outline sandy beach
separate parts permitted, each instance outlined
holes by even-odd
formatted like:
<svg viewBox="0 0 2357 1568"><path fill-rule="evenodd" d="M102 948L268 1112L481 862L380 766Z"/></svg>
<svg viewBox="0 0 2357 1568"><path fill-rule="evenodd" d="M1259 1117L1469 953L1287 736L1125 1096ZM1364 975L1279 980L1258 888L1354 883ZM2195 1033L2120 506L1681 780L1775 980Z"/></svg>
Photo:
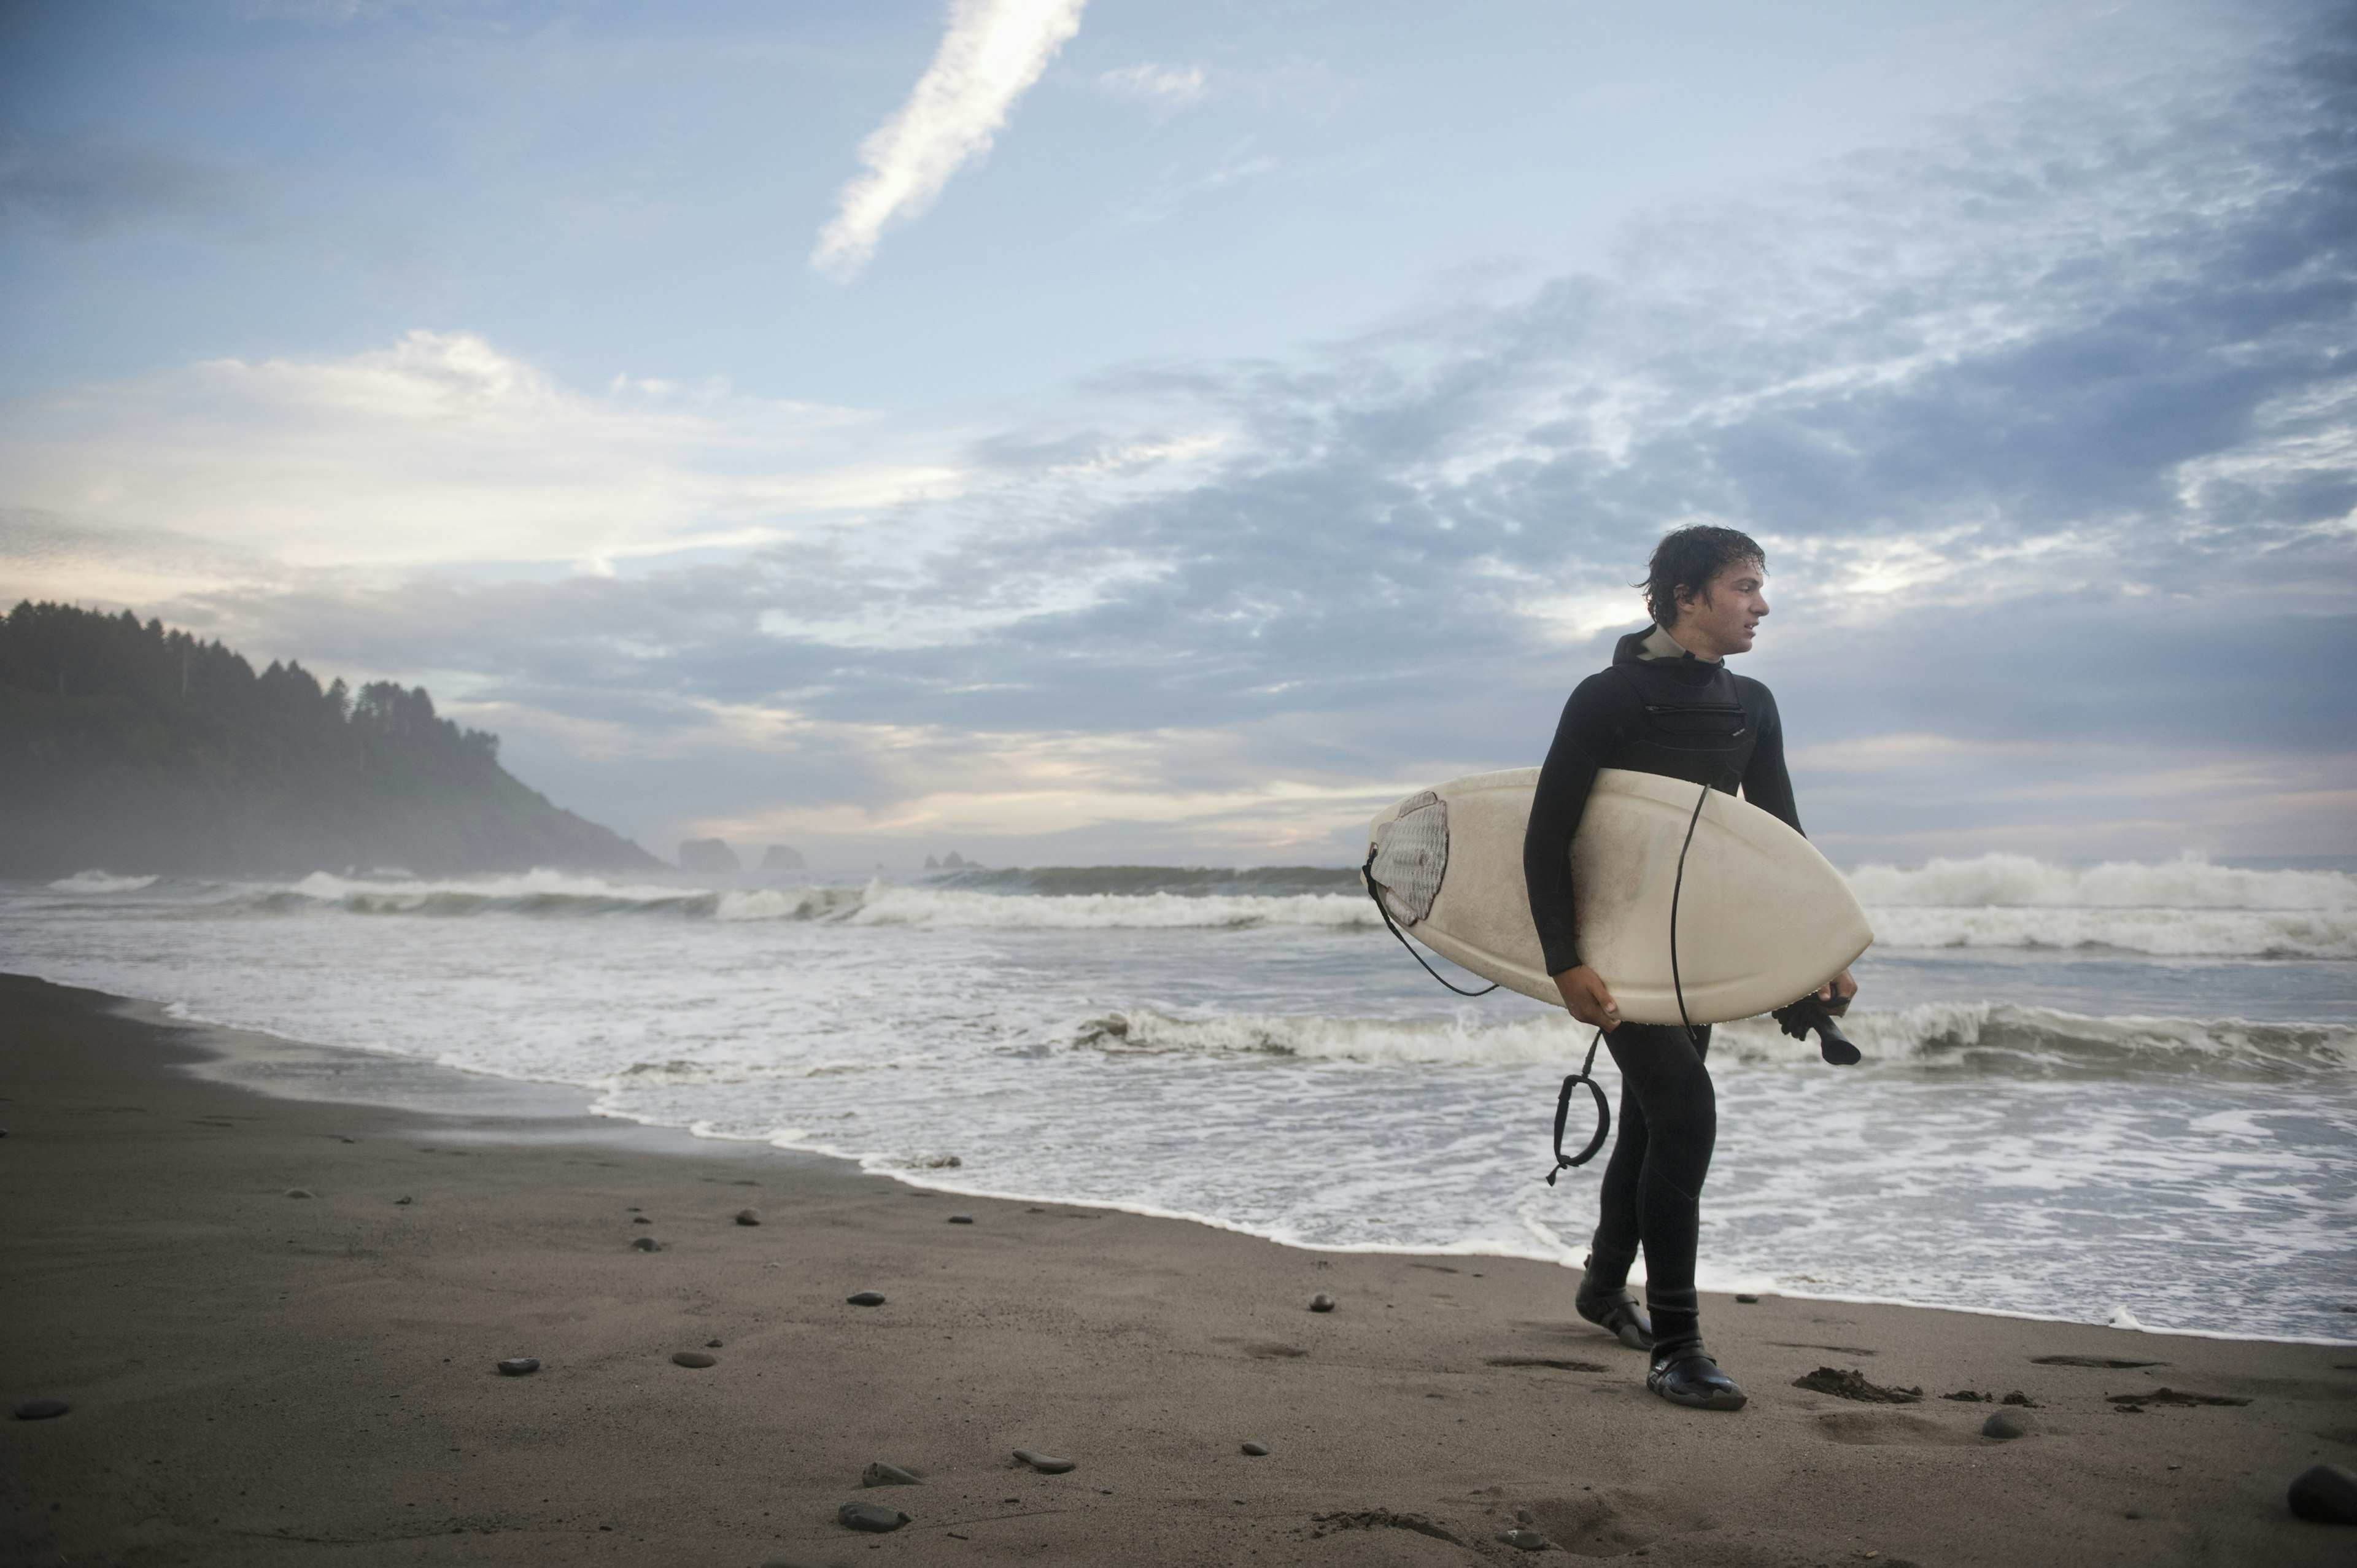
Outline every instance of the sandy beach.
<svg viewBox="0 0 2357 1568"><path fill-rule="evenodd" d="M2357 1554L2357 1530L2298 1521L2283 1499L2294 1474L2357 1455L2357 1349L2175 1337L1902 1307L1706 1297L1706 1333L1752 1402L1733 1416L1676 1411L1644 1393L1641 1359L1574 1317L1570 1273L1520 1261L1308 1252L1178 1220L926 1194L819 1157L700 1141L565 1112L560 1090L479 1093L445 1082L439 1110L255 1093L221 1079L221 1063L286 1055L285 1043L182 1025L95 993L0 979L0 1143L15 1235L0 1264L5 1402L64 1401L65 1415L0 1423L0 1557L10 1563L1446 1563L1527 1560L1501 1532L1535 1530L1559 1552L1673 1564L2345 1563ZM1927 1396L1895 1405L1793 1387L1820 1367ZM864 1500L912 1516L887 1535L845 1529L836 1509ZM922 1486L862 1488L874 1461L922 1473ZM2007 1409L2041 1429L2008 1442L1981 1434ZM1016 1466L1017 1447L1076 1461L1063 1475ZM2035 1409L1937 1397L2022 1391Z"/></svg>

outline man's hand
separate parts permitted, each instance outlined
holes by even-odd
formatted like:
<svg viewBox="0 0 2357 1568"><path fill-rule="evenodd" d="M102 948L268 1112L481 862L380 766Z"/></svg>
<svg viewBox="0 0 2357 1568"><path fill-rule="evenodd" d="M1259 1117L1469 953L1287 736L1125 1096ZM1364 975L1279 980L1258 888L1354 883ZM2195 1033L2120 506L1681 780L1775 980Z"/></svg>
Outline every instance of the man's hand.
<svg viewBox="0 0 2357 1568"><path fill-rule="evenodd" d="M1857 985L1849 971L1846 969L1815 993L1815 997L1830 1015L1839 1015L1857 992Z"/></svg>
<svg viewBox="0 0 2357 1568"><path fill-rule="evenodd" d="M1583 964L1554 976L1566 1005L1574 1017L1586 1024L1602 1028L1608 1032L1617 1028L1620 1021L1616 1003L1601 979L1592 968Z"/></svg>

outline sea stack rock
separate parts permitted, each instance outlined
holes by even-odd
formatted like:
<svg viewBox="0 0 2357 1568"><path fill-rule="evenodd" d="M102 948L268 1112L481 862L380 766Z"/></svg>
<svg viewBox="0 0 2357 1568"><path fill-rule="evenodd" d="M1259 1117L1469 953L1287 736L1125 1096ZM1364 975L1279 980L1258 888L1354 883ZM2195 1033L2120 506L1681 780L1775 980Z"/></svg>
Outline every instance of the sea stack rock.
<svg viewBox="0 0 2357 1568"><path fill-rule="evenodd" d="M761 869L766 872L787 871L802 871L807 869L806 859L797 851L788 846L772 844L766 848L761 864Z"/></svg>

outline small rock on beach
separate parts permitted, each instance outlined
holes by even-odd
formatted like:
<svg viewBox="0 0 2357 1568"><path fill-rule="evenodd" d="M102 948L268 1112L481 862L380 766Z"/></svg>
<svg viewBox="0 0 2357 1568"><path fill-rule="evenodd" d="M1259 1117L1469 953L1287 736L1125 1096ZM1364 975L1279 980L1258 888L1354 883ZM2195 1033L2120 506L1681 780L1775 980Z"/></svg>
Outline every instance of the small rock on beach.
<svg viewBox="0 0 2357 1568"><path fill-rule="evenodd" d="M2315 1522L2357 1524L2357 1475L2333 1465L2319 1464L2296 1477L2288 1488L2287 1502L2294 1515Z"/></svg>
<svg viewBox="0 0 2357 1568"><path fill-rule="evenodd" d="M1013 1454L1016 1460L1039 1473L1050 1475L1067 1473L1076 1468L1076 1462L1046 1455L1028 1449L1015 1449Z"/></svg>
<svg viewBox="0 0 2357 1568"><path fill-rule="evenodd" d="M740 1226L759 1226L762 1222L762 1216L757 1208L748 1208L737 1212L735 1216L735 1223Z"/></svg>
<svg viewBox="0 0 2357 1568"><path fill-rule="evenodd" d="M673 1364L683 1368L699 1369L711 1368L717 1364L716 1358L705 1351L684 1350L674 1353L671 1359Z"/></svg>
<svg viewBox="0 0 2357 1568"><path fill-rule="evenodd" d="M2037 1434L2043 1429L2038 1418L2025 1411L2015 1409L2001 1409L1988 1415L1980 1429L1984 1436L1998 1440L2012 1440Z"/></svg>
<svg viewBox="0 0 2357 1568"><path fill-rule="evenodd" d="M1498 1533L1496 1539L1521 1551L1536 1552L1548 1550L1553 1544L1544 1534L1529 1529L1518 1528Z"/></svg>
<svg viewBox="0 0 2357 1568"><path fill-rule="evenodd" d="M297 1199L308 1199L316 1197L316 1194L307 1188L295 1187L286 1190L285 1196L289 1198Z"/></svg>
<svg viewBox="0 0 2357 1568"><path fill-rule="evenodd" d="M70 1408L67 1402L51 1399L42 1399L26 1402L16 1405L13 1412L16 1420L31 1421L55 1418L67 1413Z"/></svg>
<svg viewBox="0 0 2357 1568"><path fill-rule="evenodd" d="M877 1306L885 1304L886 1298L881 1293L870 1290L865 1290L856 1293L846 1298L847 1304L863 1306Z"/></svg>
<svg viewBox="0 0 2357 1568"><path fill-rule="evenodd" d="M1315 1313L1328 1313L1333 1311L1337 1304L1332 1296L1324 1293L1318 1293L1313 1296L1309 1304L1309 1310Z"/></svg>
<svg viewBox="0 0 2357 1568"><path fill-rule="evenodd" d="M1248 1441L1241 1444L1241 1450L1243 1455L1254 1456L1265 1456L1271 1453L1270 1447L1265 1444L1254 1441Z"/></svg>
<svg viewBox="0 0 2357 1568"><path fill-rule="evenodd" d="M971 1215L953 1214L947 1217L947 1223L957 1225L972 1225L975 1222Z"/></svg>
<svg viewBox="0 0 2357 1568"><path fill-rule="evenodd" d="M1752 1294L1737 1294L1733 1299L1739 1305L1759 1305L1761 1299L1760 1295Z"/></svg>
<svg viewBox="0 0 2357 1568"><path fill-rule="evenodd" d="M870 1463L862 1473L861 1486L870 1487L891 1486L911 1486L923 1484L921 1478L911 1471L888 1463L879 1461Z"/></svg>
<svg viewBox="0 0 2357 1568"><path fill-rule="evenodd" d="M874 1503L855 1501L842 1504L837 1512L837 1522L851 1530L879 1533L896 1530L909 1522L911 1515Z"/></svg>
<svg viewBox="0 0 2357 1568"><path fill-rule="evenodd" d="M541 1365L537 1359L525 1357L501 1359L496 1363L499 1374L513 1377L528 1375L537 1371Z"/></svg>
<svg viewBox="0 0 2357 1568"><path fill-rule="evenodd" d="M647 1252L654 1252L662 1250L662 1244L651 1237L642 1236L635 1239L629 1244L630 1249Z"/></svg>

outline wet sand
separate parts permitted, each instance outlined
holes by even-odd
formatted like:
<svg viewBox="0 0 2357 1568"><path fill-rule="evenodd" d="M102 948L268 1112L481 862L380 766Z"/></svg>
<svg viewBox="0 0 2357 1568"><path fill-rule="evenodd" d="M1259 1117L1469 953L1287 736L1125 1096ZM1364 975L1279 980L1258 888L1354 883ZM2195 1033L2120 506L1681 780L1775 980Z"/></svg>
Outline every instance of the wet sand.
<svg viewBox="0 0 2357 1568"><path fill-rule="evenodd" d="M2299 1522L2285 1508L2287 1482L2317 1461L2357 1465L2357 1348L2217 1341L1888 1306L1706 1297L1706 1334L1753 1401L1736 1415L1677 1411L1643 1391L1641 1359L1575 1318L1566 1271L1521 1261L1308 1253L1180 1221L920 1193L832 1160L707 1143L572 1114L562 1091L440 1084L432 1068L362 1071L339 1089L334 1055L167 1021L95 993L0 978L0 1156L11 1231L0 1265L0 1403L64 1400L60 1418L0 1421L0 1562L14 1563L904 1563L1443 1564L1544 1560L1496 1540L1525 1512L1559 1552L1668 1564L2324 1564L2357 1560L2357 1529ZM1894 1388L2027 1393L2044 1432L2007 1443L1979 1435L1991 1404L1862 1402L1792 1386L1822 1366ZM401 1082L414 1108L251 1093L222 1063L279 1061L273 1082L305 1087L289 1058L313 1063L311 1093ZM892 1534L860 1535L835 1522L845 1501L877 1502L914 1517ZM924 1486L861 1488L870 1461L922 1472ZM2117 1405L2165 1387L2249 1403ZM1018 1446L1078 1461L1062 1476L1011 1467ZM2145 1368L2040 1364L2050 1356L2165 1363Z"/></svg>

